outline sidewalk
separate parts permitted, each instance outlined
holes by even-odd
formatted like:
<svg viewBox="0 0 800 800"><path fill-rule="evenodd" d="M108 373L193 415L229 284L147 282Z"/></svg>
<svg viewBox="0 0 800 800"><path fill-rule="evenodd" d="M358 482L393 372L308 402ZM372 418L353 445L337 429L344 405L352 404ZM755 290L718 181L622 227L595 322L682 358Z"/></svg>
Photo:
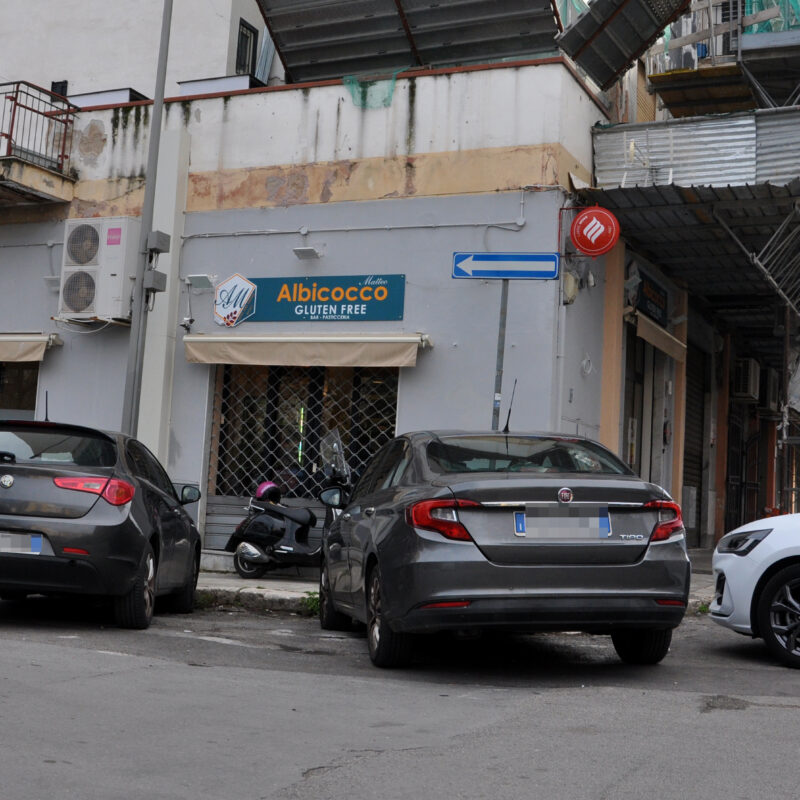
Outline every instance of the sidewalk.
<svg viewBox="0 0 800 800"><path fill-rule="evenodd" d="M300 613L308 613L309 594L318 592L318 579L314 577L305 577L292 574L293 570L284 570L290 574L270 573L258 579L243 579L234 572L224 571L226 564L204 554L203 563L214 567L216 571L204 568L200 574L197 590L197 605L204 607L223 605L237 605L258 612L276 610ZM689 550L693 570L687 614L698 613L703 607L707 607L713 598L714 580L711 571L711 550Z"/></svg>

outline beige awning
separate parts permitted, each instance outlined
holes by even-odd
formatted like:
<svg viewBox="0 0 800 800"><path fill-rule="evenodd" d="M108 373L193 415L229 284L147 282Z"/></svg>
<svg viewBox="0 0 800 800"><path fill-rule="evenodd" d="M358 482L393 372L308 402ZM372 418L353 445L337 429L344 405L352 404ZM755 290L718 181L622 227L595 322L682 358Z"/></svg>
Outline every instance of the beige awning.
<svg viewBox="0 0 800 800"><path fill-rule="evenodd" d="M47 348L56 345L63 345L62 339L56 334L14 333L0 334L0 362L16 362L41 361Z"/></svg>
<svg viewBox="0 0 800 800"><path fill-rule="evenodd" d="M390 367L410 367L415 365L418 349L433 346L427 334L368 334L358 335L334 334L313 336L307 335L254 335L250 336L189 334L183 337L187 361L195 363L214 363L254 365L289 366L365 367L369 366Z"/></svg>
<svg viewBox="0 0 800 800"><path fill-rule="evenodd" d="M637 335L670 357L679 362L683 362L686 357L686 345L659 325L637 311L636 316Z"/></svg>

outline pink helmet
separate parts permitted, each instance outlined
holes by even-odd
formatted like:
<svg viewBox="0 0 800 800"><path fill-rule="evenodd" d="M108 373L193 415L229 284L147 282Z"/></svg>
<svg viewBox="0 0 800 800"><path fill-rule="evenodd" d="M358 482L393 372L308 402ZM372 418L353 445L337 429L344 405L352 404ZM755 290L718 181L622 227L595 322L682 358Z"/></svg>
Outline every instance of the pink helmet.
<svg viewBox="0 0 800 800"><path fill-rule="evenodd" d="M263 481L258 486L254 497L258 500L266 500L275 503L280 502L281 496L281 492L278 486L273 481Z"/></svg>

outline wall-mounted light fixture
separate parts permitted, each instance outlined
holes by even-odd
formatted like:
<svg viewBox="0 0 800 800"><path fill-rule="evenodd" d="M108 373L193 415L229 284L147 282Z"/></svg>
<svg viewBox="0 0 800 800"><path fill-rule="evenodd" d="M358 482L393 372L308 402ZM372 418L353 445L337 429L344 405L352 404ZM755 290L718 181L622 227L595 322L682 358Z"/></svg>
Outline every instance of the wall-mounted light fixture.
<svg viewBox="0 0 800 800"><path fill-rule="evenodd" d="M309 260L321 258L323 254L322 250L316 246L312 245L306 246L293 247L293 252L296 257L301 260Z"/></svg>
<svg viewBox="0 0 800 800"><path fill-rule="evenodd" d="M199 274L193 274L185 277L185 282L193 289L204 290L213 289L215 286L217 275Z"/></svg>

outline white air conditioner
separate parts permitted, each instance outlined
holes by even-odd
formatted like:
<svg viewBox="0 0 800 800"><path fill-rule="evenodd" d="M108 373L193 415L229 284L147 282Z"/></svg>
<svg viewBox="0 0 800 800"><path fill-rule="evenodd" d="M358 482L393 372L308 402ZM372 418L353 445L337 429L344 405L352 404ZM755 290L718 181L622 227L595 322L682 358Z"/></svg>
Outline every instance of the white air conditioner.
<svg viewBox="0 0 800 800"><path fill-rule="evenodd" d="M736 360L735 364L732 396L737 399L757 402L759 397L760 369L757 360L750 358Z"/></svg>
<svg viewBox="0 0 800 800"><path fill-rule="evenodd" d="M140 233L140 219L132 217L115 217L66 220L59 297L58 317L85 320L91 319L114 320L130 320L132 291Z"/></svg>
<svg viewBox="0 0 800 800"><path fill-rule="evenodd" d="M780 391L780 376L776 369L768 368L765 372L763 385L761 395L761 405L766 411L777 412L780 404L779 389Z"/></svg>

